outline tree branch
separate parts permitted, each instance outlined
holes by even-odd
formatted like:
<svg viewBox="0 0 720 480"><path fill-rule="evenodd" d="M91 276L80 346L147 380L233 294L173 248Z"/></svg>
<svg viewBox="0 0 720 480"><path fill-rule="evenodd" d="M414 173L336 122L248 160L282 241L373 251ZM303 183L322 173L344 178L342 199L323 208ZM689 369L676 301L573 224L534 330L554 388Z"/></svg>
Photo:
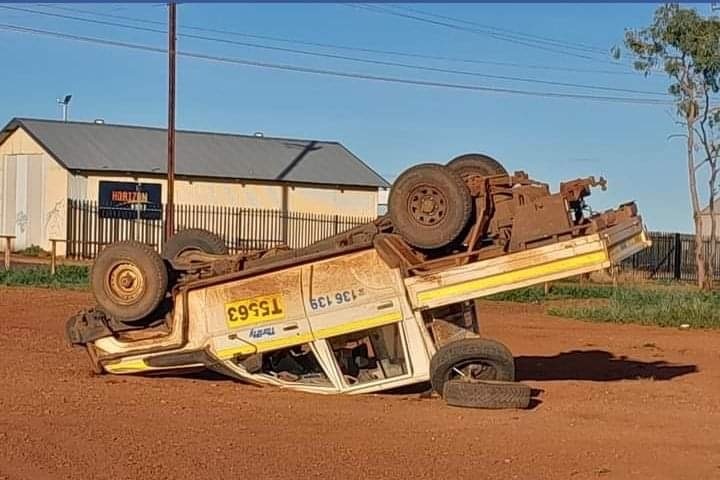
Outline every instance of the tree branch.
<svg viewBox="0 0 720 480"><path fill-rule="evenodd" d="M694 165L694 171L697 171L703 164L708 162L709 160L710 159L706 158L705 159Z"/></svg>

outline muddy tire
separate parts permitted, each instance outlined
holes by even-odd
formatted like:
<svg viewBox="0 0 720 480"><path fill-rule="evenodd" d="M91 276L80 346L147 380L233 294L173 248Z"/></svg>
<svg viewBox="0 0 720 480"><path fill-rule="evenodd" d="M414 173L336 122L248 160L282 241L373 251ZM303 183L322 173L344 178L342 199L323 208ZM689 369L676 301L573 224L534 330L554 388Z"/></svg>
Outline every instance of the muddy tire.
<svg viewBox="0 0 720 480"><path fill-rule="evenodd" d="M508 173L501 163L489 156L482 154L467 154L461 155L448 162L447 167L455 171L458 175L463 176L472 174L484 176L503 175L507 175Z"/></svg>
<svg viewBox="0 0 720 480"><path fill-rule="evenodd" d="M422 164L410 168L399 176L392 187L388 202L389 214L395 230L411 245L424 249L435 249L444 247L454 242L465 228L470 218L472 209L472 201L468 188L455 172L441 165L433 164Z"/></svg>
<svg viewBox="0 0 720 480"><path fill-rule="evenodd" d="M160 255L148 245L134 241L122 241L107 246L99 254L91 269L91 287L98 305L107 315L118 321L125 322L133 322L148 316L156 309L165 296L168 283L167 269Z"/></svg>
<svg viewBox="0 0 720 480"><path fill-rule="evenodd" d="M493 340L480 338L469 338L449 343L441 347L432 358L430 364L431 387L440 395L444 395L445 384L452 380L463 378L471 378L475 380L483 380L509 382L513 382L515 378L515 370L514 359L511 352L501 343Z"/></svg>
<svg viewBox="0 0 720 480"><path fill-rule="evenodd" d="M500 409L508 409L512 408L521 409L529 408L532 392L531 388L525 384L513 382L466 380L451 380L445 384L443 394L444 399L448 405L471 408Z"/></svg>
<svg viewBox="0 0 720 480"><path fill-rule="evenodd" d="M219 255L227 255L229 252L226 244L219 236L209 231L202 229L186 229L177 232L167 241L163 249L162 257L168 260L172 260L181 254L190 251L199 251L210 254Z"/></svg>

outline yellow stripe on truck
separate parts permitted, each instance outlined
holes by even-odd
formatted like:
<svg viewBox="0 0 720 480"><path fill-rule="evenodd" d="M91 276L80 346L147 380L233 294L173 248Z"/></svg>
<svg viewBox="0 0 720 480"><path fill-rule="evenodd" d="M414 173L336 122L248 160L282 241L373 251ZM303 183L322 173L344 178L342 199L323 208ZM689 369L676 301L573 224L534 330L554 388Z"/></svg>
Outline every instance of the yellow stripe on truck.
<svg viewBox="0 0 720 480"><path fill-rule="evenodd" d="M320 339L329 338L344 334L367 329L393 323L400 321L403 317L399 311L395 311L373 317L351 322L344 323L336 326L322 329L316 331L316 337Z"/></svg>
<svg viewBox="0 0 720 480"><path fill-rule="evenodd" d="M310 334L297 335L292 337L258 342L254 344L247 343L239 346L216 351L216 356L222 360L226 360L238 355L248 355L267 351L271 351L292 346L311 342L316 339L330 338L344 334L398 322L402 319L401 313L396 311L356 321L348 322L332 327L321 329L316 331L314 336Z"/></svg>
<svg viewBox="0 0 720 480"><path fill-rule="evenodd" d="M447 297L451 297L501 286L530 280L567 271L595 265L600 265L608 261L608 256L606 250L600 250L542 264L497 274L482 278L417 293L418 302L422 303Z"/></svg>
<svg viewBox="0 0 720 480"><path fill-rule="evenodd" d="M136 360L122 361L117 363L109 364L104 365L105 370L111 373L135 373L147 370L150 368L143 359L134 359Z"/></svg>

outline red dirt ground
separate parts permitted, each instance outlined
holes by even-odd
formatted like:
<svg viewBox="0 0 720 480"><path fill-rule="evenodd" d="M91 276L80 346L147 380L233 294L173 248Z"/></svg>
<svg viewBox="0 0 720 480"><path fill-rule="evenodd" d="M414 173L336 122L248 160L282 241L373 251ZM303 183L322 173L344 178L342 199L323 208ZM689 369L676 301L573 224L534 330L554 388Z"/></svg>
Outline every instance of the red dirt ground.
<svg viewBox="0 0 720 480"><path fill-rule="evenodd" d="M0 288L0 479L300 478L529 479L720 479L720 331L694 331L585 323L548 317L536 306L485 303L484 333L507 343L517 356L518 377L541 391L538 404L531 410L490 411L452 408L439 399L423 399L410 395L379 395L355 397L326 397L243 385L214 376L148 378L92 375L83 352L70 349L63 340L63 324L70 313L91 303L88 293L58 290Z"/></svg>

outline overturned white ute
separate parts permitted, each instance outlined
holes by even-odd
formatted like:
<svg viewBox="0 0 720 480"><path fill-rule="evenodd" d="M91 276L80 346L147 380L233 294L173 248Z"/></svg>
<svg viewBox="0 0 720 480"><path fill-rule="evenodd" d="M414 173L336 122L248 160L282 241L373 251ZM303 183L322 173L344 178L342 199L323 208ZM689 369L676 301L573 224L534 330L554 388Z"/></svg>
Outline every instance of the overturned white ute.
<svg viewBox="0 0 720 480"><path fill-rule="evenodd" d="M397 179L390 194L388 216L296 251L283 248L231 255L222 239L204 230L181 230L165 244L162 257L146 245L132 241L117 242L103 249L92 268L92 287L98 306L72 316L66 328L71 343L85 347L97 373L131 374L207 368L245 382L324 394L376 392L426 382L452 405L489 408L526 407L530 401L530 388L515 381L513 354L501 343L480 337L477 297L608 268L649 245L640 217L632 202L603 213L591 213L584 200L593 186L606 184L591 177L563 183L557 193L521 172L510 175L497 161L478 153L460 156L446 165L424 164L410 168Z"/></svg>

